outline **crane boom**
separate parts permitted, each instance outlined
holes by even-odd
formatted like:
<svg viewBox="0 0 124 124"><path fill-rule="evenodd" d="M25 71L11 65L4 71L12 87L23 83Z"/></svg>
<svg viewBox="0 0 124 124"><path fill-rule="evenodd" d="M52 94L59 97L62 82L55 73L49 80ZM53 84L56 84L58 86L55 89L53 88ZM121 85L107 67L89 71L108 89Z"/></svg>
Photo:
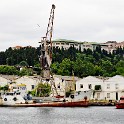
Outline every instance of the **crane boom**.
<svg viewBox="0 0 124 124"><path fill-rule="evenodd" d="M42 37L41 44L41 52L40 61L42 72L42 77L46 79L50 79L50 66L52 62L52 37L53 27L54 13L55 6L56 5L52 4L52 8L51 8L49 20L47 28L46 36L44 37Z"/></svg>

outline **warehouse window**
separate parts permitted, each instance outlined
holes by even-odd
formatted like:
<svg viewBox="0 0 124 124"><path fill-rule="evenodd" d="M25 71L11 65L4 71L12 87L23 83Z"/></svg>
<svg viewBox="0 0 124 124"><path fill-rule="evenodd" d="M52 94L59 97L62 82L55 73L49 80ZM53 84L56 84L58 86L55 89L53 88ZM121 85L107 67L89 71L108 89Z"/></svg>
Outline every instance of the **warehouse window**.
<svg viewBox="0 0 124 124"><path fill-rule="evenodd" d="M107 89L110 89L110 84L107 84Z"/></svg>
<svg viewBox="0 0 124 124"><path fill-rule="evenodd" d="M92 85L90 84L88 86L90 90L92 87Z"/></svg>
<svg viewBox="0 0 124 124"><path fill-rule="evenodd" d="M110 93L107 93L107 98L110 98Z"/></svg>
<svg viewBox="0 0 124 124"><path fill-rule="evenodd" d="M115 84L115 89L119 89L119 88L118 84Z"/></svg>
<svg viewBox="0 0 124 124"><path fill-rule="evenodd" d="M34 85L31 85L32 91L34 89Z"/></svg>
<svg viewBox="0 0 124 124"><path fill-rule="evenodd" d="M97 93L97 99L101 98L100 97L100 93Z"/></svg>
<svg viewBox="0 0 124 124"><path fill-rule="evenodd" d="M83 88L83 84L80 84L80 88Z"/></svg>

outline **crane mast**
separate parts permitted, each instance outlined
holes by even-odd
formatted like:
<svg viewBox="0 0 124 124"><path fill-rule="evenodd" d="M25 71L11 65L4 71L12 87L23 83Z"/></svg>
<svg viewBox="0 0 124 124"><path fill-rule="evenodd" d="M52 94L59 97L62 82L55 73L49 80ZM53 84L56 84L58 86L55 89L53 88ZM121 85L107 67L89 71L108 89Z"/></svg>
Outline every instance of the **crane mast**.
<svg viewBox="0 0 124 124"><path fill-rule="evenodd" d="M49 20L47 28L46 36L44 37L42 37L40 44L41 42L41 50L40 63L42 71L42 78L47 79L45 80L49 80L50 78L50 66L52 62L52 38L53 26L54 14L55 6L56 5L52 4L52 8L51 8Z"/></svg>

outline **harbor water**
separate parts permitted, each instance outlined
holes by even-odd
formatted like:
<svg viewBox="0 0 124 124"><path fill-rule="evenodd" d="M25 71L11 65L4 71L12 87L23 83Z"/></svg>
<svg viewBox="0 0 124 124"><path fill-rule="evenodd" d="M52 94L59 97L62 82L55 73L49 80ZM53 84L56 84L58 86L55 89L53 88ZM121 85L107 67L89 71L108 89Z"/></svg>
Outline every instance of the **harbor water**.
<svg viewBox="0 0 124 124"><path fill-rule="evenodd" d="M109 107L96 107L92 106L94 107L90 107L84 108L83 107L77 108L59 108L45 107L47 108L41 107L19 107L1 107L0 110L0 124L123 124L124 122L124 109L115 109L115 106Z"/></svg>

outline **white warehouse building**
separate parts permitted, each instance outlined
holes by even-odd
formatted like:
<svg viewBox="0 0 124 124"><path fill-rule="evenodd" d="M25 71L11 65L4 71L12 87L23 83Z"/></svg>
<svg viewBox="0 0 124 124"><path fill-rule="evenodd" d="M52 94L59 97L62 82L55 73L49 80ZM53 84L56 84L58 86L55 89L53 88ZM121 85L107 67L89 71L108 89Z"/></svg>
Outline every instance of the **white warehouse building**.
<svg viewBox="0 0 124 124"><path fill-rule="evenodd" d="M76 82L76 91L86 91L92 89L93 91L93 93L90 99L104 99L104 93L102 92L104 85L103 80L102 79L98 79L98 78L91 76L87 76L89 77L86 77Z"/></svg>
<svg viewBox="0 0 124 124"><path fill-rule="evenodd" d="M108 79L101 78L101 79L91 76L86 77L76 82L76 91L86 91L92 89L93 91L93 93L90 99L105 100L119 100L121 96L124 96L124 77L119 75L115 75L117 76L106 78Z"/></svg>

